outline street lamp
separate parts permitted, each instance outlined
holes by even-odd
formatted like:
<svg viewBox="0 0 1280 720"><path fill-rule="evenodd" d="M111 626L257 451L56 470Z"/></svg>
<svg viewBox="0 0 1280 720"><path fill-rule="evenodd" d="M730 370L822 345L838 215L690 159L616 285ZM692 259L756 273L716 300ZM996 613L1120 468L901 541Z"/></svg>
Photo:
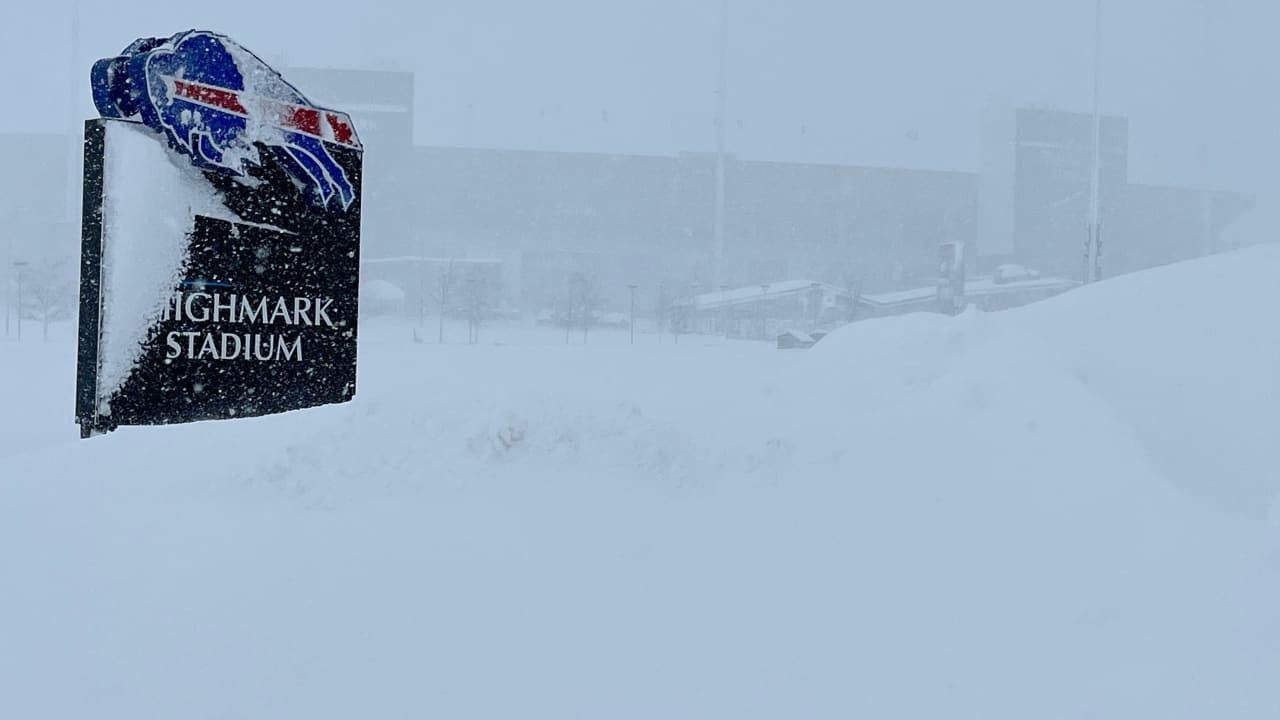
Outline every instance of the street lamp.
<svg viewBox="0 0 1280 720"><path fill-rule="evenodd" d="M811 330L816 330L820 320L824 302L824 296L821 290L821 284L817 282L810 282L810 289L809 302L811 305L810 309L811 319Z"/></svg>
<svg viewBox="0 0 1280 720"><path fill-rule="evenodd" d="M725 190L727 129L728 61L728 22L729 0L722 0L720 11L719 44L719 67L716 98L716 128L717 132L715 164L715 186L714 231L711 276L711 288L715 287L723 281L724 273L725 215Z"/></svg>
<svg viewBox="0 0 1280 720"><path fill-rule="evenodd" d="M727 338L729 334L728 329L729 324L728 317L728 306L725 300L725 295L728 289L727 284L721 284L719 287L720 296L719 301L720 310L718 314L719 332Z"/></svg>
<svg viewBox="0 0 1280 720"><path fill-rule="evenodd" d="M761 314L761 339L768 339L767 314L768 316L767 297L771 284L765 283L760 285L762 291Z"/></svg>
<svg viewBox="0 0 1280 720"><path fill-rule="evenodd" d="M1099 279L1101 262L1100 182L1101 154L1101 125L1100 92L1102 32L1102 0L1096 0L1095 11L1093 85L1092 128L1092 147L1088 227L1088 236L1086 240L1084 282L1089 283Z"/></svg>
<svg viewBox="0 0 1280 720"><path fill-rule="evenodd" d="M639 285L633 284L629 284L628 287L630 294L630 344L634 345L635 331L635 292Z"/></svg>
<svg viewBox="0 0 1280 720"><path fill-rule="evenodd" d="M12 263L16 270L17 290L17 328L16 339L21 342L22 336L22 322L23 318L22 314L23 302L23 269L30 263L22 260L16 260Z"/></svg>

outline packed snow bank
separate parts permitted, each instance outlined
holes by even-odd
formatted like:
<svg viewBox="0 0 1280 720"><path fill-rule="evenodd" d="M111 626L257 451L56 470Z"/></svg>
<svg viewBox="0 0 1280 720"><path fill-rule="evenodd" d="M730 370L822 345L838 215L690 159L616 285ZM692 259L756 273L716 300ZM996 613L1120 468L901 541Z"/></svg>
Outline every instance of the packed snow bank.
<svg viewBox="0 0 1280 720"><path fill-rule="evenodd" d="M143 125L115 121L106 123L104 146L102 240L102 331L97 399L101 414L110 414L109 400L129 377L141 355L149 330L159 319L180 283L187 259L187 249L197 214L221 218L229 215L204 179L184 162L181 166L171 158L161 138Z"/></svg>
<svg viewBox="0 0 1280 720"><path fill-rule="evenodd" d="M1275 718L1280 711L1280 585L1276 529L1264 522L1271 471L1259 433L1277 365L1264 362L1280 347L1265 301L1280 265L1280 250L1263 248L1090 287L1017 312L947 318L925 315L861 323L830 335L809 351L781 353L760 345L493 345L476 347L365 343L357 402L282 416L185 427L122 430L108 437L8 459L0 494L0 575L6 582L0 625L0 717L500 717Z"/></svg>

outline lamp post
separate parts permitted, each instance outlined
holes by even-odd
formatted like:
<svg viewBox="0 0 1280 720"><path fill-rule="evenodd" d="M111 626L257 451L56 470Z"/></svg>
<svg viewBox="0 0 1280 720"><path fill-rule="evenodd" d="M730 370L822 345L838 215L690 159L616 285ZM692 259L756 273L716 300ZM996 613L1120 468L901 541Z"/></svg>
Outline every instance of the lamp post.
<svg viewBox="0 0 1280 720"><path fill-rule="evenodd" d="M16 339L21 342L23 319L22 313L23 303L23 281L24 269L29 263L26 261L16 260L12 263L16 270L17 292L17 306L16 311L17 315L16 334Z"/></svg>
<svg viewBox="0 0 1280 720"><path fill-rule="evenodd" d="M635 292L639 285L633 284L629 284L628 287L630 295L630 344L634 345L635 333Z"/></svg>
<svg viewBox="0 0 1280 720"><path fill-rule="evenodd" d="M767 325L768 319L768 294L771 284L765 283L760 285L762 291L761 314L761 339L768 340L768 329Z"/></svg>
<svg viewBox="0 0 1280 720"><path fill-rule="evenodd" d="M1213 73L1213 30L1214 8L1211 0L1199 0L1198 4L1202 14L1202 71L1199 121L1198 170L1200 177L1200 251L1204 256L1215 252L1214 227L1214 210L1210 176L1211 162L1210 149L1213 107L1211 100Z"/></svg>
<svg viewBox="0 0 1280 720"><path fill-rule="evenodd" d="M811 330L816 330L820 320L824 302L824 296L821 290L821 284L817 282L810 282L810 294L809 298L811 319Z"/></svg>
<svg viewBox="0 0 1280 720"><path fill-rule="evenodd" d="M729 0L722 0L720 11L719 42L719 67L716 100L716 125L717 135L715 173L715 189L714 230L711 287L716 287L723 281L724 271L725 209L725 158L727 138L728 49L728 18Z"/></svg>
<svg viewBox="0 0 1280 720"><path fill-rule="evenodd" d="M1100 94L1102 31L1102 0L1096 0L1095 11L1093 89L1092 126L1092 149L1090 183L1088 230L1085 252L1084 283L1091 283L1100 278L1101 262L1100 181L1101 151L1101 127Z"/></svg>

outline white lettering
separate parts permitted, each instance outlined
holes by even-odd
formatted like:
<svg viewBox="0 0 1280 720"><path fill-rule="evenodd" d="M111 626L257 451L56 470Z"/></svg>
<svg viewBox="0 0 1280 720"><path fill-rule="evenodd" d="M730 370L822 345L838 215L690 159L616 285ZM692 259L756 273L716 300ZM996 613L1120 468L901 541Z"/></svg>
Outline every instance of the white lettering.
<svg viewBox="0 0 1280 720"><path fill-rule="evenodd" d="M166 359L173 359L178 358L181 354L181 346L177 340L178 332L174 331L167 334L166 341L168 348L166 355Z"/></svg>
<svg viewBox="0 0 1280 720"><path fill-rule="evenodd" d="M255 322L267 322L268 308L268 302L265 297L260 298L256 306L250 303L249 297L241 297L240 316L240 322L250 323Z"/></svg>
<svg viewBox="0 0 1280 720"><path fill-rule="evenodd" d="M209 353L214 360L219 359L218 350L212 335L205 334L200 352L196 359L203 359L206 353Z"/></svg>
<svg viewBox="0 0 1280 720"><path fill-rule="evenodd" d="M272 359L272 353L274 342L274 336L268 336L268 341L265 355L262 351L262 344L263 336L257 334L254 338L254 357L260 361L268 361Z"/></svg>
<svg viewBox="0 0 1280 720"><path fill-rule="evenodd" d="M286 346L283 338L279 338L276 345L277 351L277 359L282 360L291 360L302 361L302 350L301 337L295 338L291 347ZM297 358L291 357L296 352Z"/></svg>
<svg viewBox="0 0 1280 720"><path fill-rule="evenodd" d="M278 317L283 317L284 323L294 325L285 297L279 297L271 317L268 322L274 324Z"/></svg>
<svg viewBox="0 0 1280 720"><path fill-rule="evenodd" d="M325 298L322 304L318 302L315 311L315 325L320 326L322 317L325 325L331 328L336 327L327 314L328 307L332 304L333 300L329 298Z"/></svg>
<svg viewBox="0 0 1280 720"><path fill-rule="evenodd" d="M221 295L216 292L213 296L213 322L220 322L221 315L221 311L225 310L227 315L226 322L236 322L236 295L232 294L228 302L225 303L221 302Z"/></svg>
<svg viewBox="0 0 1280 720"><path fill-rule="evenodd" d="M193 300L200 297L209 298L209 295L205 293L193 293L187 297L185 304L185 311L189 320L195 322L207 322L209 318L208 308L203 308L203 312L199 317L194 313L192 307Z"/></svg>
<svg viewBox="0 0 1280 720"><path fill-rule="evenodd" d="M294 316L297 324L301 324L312 325L313 323L307 313L309 312L312 304L310 298L302 297L296 297L294 300Z"/></svg>
<svg viewBox="0 0 1280 720"><path fill-rule="evenodd" d="M239 335L224 333L221 338L220 355L222 359L227 360L235 358L241 351L241 339ZM228 341L234 341L234 349L229 349Z"/></svg>

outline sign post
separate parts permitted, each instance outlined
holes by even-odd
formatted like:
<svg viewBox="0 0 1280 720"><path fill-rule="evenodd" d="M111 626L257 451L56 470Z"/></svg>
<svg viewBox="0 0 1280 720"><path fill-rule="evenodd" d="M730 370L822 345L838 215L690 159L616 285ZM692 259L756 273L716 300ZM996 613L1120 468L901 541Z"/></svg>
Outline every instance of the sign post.
<svg viewBox="0 0 1280 720"><path fill-rule="evenodd" d="M167 424L262 415L351 400L355 393L356 369L362 148L347 115L315 106L251 53L219 34L191 31L166 39L139 39L119 57L98 61L93 70L94 98L102 118L86 122L76 414L83 438L128 425Z"/></svg>

